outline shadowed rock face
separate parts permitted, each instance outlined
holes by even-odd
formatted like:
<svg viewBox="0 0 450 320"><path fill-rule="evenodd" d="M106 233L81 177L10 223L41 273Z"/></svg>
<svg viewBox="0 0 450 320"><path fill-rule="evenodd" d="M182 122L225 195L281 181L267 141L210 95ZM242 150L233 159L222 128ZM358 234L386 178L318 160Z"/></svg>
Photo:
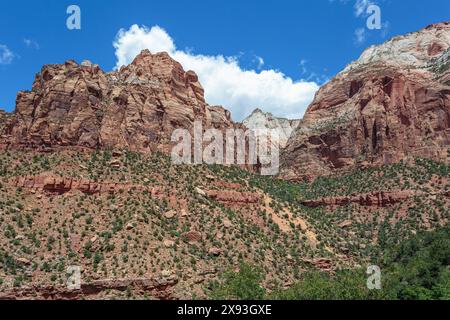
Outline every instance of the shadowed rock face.
<svg viewBox="0 0 450 320"><path fill-rule="evenodd" d="M11 127L14 120L14 118L12 114L5 112L4 111L0 109L0 149L4 149L7 144L8 137L7 132Z"/></svg>
<svg viewBox="0 0 450 320"><path fill-rule="evenodd" d="M380 46L369 48L358 61L351 64L331 81L319 90L313 102L308 109L301 126L292 136L282 156L282 176L287 179L294 180L312 179L317 176L327 175L337 170L347 171L354 168L396 163L409 157L422 157L448 161L448 150L450 143L450 92L449 71L450 23L441 23L412 34L395 38Z"/></svg>
<svg viewBox="0 0 450 320"><path fill-rule="evenodd" d="M115 72L105 73L98 66L86 61L79 65L72 60L60 65L47 65L37 74L31 91L18 93L13 123L9 125L5 133L11 136L6 145L37 148L63 146L78 146L90 148L127 148L140 151L152 150L169 142L173 130L179 128L192 129L194 120L200 120L205 128L213 127L222 129L234 126L230 113L221 107L212 107L205 103L204 92L195 73L191 71L185 72L180 64L165 53L152 54L146 49L130 64Z"/></svg>

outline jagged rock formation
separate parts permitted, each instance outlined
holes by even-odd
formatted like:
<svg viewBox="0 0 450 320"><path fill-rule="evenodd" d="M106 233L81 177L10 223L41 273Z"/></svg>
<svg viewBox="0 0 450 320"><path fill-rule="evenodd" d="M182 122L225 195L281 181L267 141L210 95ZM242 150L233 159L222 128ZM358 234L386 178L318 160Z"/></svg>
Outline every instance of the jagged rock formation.
<svg viewBox="0 0 450 320"><path fill-rule="evenodd" d="M87 195L112 194L123 192L129 192L132 190L144 192L148 192L148 195L154 198L162 198L162 192L158 186L126 183L108 182L98 182L87 179L77 179L69 177L64 177L49 173L43 173L39 175L21 176L15 177L7 183L14 188L21 188L30 190L34 193L38 192L42 192L55 195L61 195L72 192L73 193L77 191ZM249 192L242 192L234 190L227 190L230 186L226 184L215 184L216 187L220 186L221 190L210 190L202 191L202 195L211 199L224 203L240 205L241 204L256 204L261 202L261 195ZM168 212L166 217L171 218L170 216L174 212Z"/></svg>
<svg viewBox="0 0 450 320"><path fill-rule="evenodd" d="M270 113L265 113L259 109L255 109L252 114L243 121L243 125L247 128L252 130L263 129L275 130L279 138L279 144L281 148L285 147L291 135L294 131L300 124L302 120L291 120L283 118L278 118L274 116Z"/></svg>
<svg viewBox="0 0 450 320"><path fill-rule="evenodd" d="M257 109L242 124L251 129L274 129L278 131L280 146L285 149L282 155L282 177L293 180L309 179L338 170L347 170L356 166L370 166L397 162L410 156L431 158L439 160L448 158L450 116L449 112L450 78L449 66L450 28L449 23L440 23L418 32L395 38L381 46L372 47L365 51L359 60L351 64L318 92L303 121L281 119ZM141 151L167 150L172 132L179 128L191 129L195 120L200 120L205 128L213 127L222 130L244 126L232 122L230 113L222 107L212 107L205 102L203 89L193 71L185 72L180 64L165 53L152 54L146 49L131 64L111 73L104 73L99 66L86 61L80 64L70 61L60 65L46 65L36 77L31 91L18 93L16 109L13 114L0 113L0 148L28 148L48 151L57 147L124 148Z"/></svg>
<svg viewBox="0 0 450 320"><path fill-rule="evenodd" d="M40 286L35 285L30 287L14 289L4 292L0 292L0 299L5 300L26 300L30 299L37 300L60 300L91 299L97 299L103 294L107 296L113 291L124 292L132 288L143 293L150 294L155 298L163 300L168 300L175 299L173 296L173 287L177 284L179 280L174 274L170 276L163 276L147 279L143 278L131 279L116 279L96 280L90 283L85 283L81 284L80 289L70 290L66 287L56 287L52 285Z"/></svg>
<svg viewBox="0 0 450 320"><path fill-rule="evenodd" d="M13 187L29 189L35 191L41 191L53 194L64 194L70 192L78 191L85 194L91 195L105 193L115 193L132 190L148 191L150 196L157 197L159 192L157 187L146 186L137 184L114 183L110 182L97 182L86 179L76 179L68 177L63 177L49 173L45 173L40 175L34 176L16 177L9 182Z"/></svg>
<svg viewBox="0 0 450 320"><path fill-rule="evenodd" d="M257 204L261 202L261 195L255 193L224 190L211 190L207 192L208 197L222 203L235 204L239 205L242 204Z"/></svg>
<svg viewBox="0 0 450 320"><path fill-rule="evenodd" d="M331 81L320 89L307 111L301 127L293 134L282 156L282 177L293 180L311 179L320 175L327 175L338 170L346 170L359 166L374 166L398 162L409 157L422 157L448 161L448 150L450 143L450 72L449 67L450 23L446 22L430 26L418 32L394 38L381 46L372 47L365 51L359 60L351 64Z"/></svg>
<svg viewBox="0 0 450 320"><path fill-rule="evenodd" d="M242 126L231 121L229 112L206 104L201 87L194 72L186 72L166 54L153 55L144 50L132 64L112 73L105 73L90 62L46 66L37 77L32 92L19 92L15 114L0 113L0 213L3 228L0 233L0 299L208 299L212 283L218 283L223 273L236 267L242 259L261 268L267 275L261 285L269 292L292 286L298 275L313 269L331 273L337 270L359 268L385 248L389 240L407 239L414 233L448 224L449 190L448 166L427 160L418 160L319 180L301 185L278 181L226 166L178 166L166 155L156 152L140 152L166 146L175 128L191 128L195 119L201 120L204 128L214 127L220 130ZM295 180L348 169L356 165L366 166L398 161L409 155L445 159L449 128L449 57L448 24L439 24L415 34L393 40L389 50L371 49L374 53L354 64L321 90L283 155L285 177ZM248 127L278 129L284 133L297 121L281 120L257 110L247 122ZM81 289L73 291L66 289L68 266L80 266L81 272ZM395 57L416 50L404 65ZM131 150L92 150L124 147Z"/></svg>
<svg viewBox="0 0 450 320"><path fill-rule="evenodd" d="M8 136L5 134L11 126L14 116L0 109L0 149L1 149L5 148L7 141Z"/></svg>
<svg viewBox="0 0 450 320"><path fill-rule="evenodd" d="M440 196L449 197L450 195L450 191L444 191L431 193L417 192L409 190L398 190L396 191L376 192L361 194L357 194L350 196L341 196L301 201L302 205L313 208L325 206L337 207L340 206L346 206L350 204L356 204L363 207L384 208L400 203L412 198L423 198Z"/></svg>
<svg viewBox="0 0 450 320"><path fill-rule="evenodd" d="M78 146L90 148L128 148L132 150L147 151L169 142L173 130L179 128L191 129L195 120L201 120L204 127L221 129L233 127L230 112L221 107L212 107L205 102L203 89L196 74L192 71L185 72L180 64L174 60L166 53L151 54L148 50L144 50L130 65L122 67L119 71L108 73L103 72L98 65L85 61L81 64L71 61L58 65L46 65L36 77L31 91L18 93L14 119L3 132L9 137L3 140L6 146L41 148L53 148L59 146Z"/></svg>
<svg viewBox="0 0 450 320"><path fill-rule="evenodd" d="M4 129L2 128L7 127L12 118L12 115L6 112L1 109L0 110L0 129Z"/></svg>
<svg viewBox="0 0 450 320"><path fill-rule="evenodd" d="M388 207L393 205L404 201L413 197L419 197L430 196L430 194L422 194L409 190L401 190L397 191L375 192L364 194L357 194L350 196L343 196L333 197L311 200L302 201L303 205L314 208L322 206L343 206L351 204L357 204L361 206L380 208Z"/></svg>

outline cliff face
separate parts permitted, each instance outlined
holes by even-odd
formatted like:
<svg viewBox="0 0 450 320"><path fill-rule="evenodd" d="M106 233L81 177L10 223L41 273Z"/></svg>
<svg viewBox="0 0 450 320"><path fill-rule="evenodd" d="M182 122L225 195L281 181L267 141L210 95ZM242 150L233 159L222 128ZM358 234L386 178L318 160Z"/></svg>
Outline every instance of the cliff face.
<svg viewBox="0 0 450 320"><path fill-rule="evenodd" d="M14 121L14 116L11 114L4 111L0 109L0 150L2 150L6 148L9 143L8 141L9 141L10 136L7 134L10 130Z"/></svg>
<svg viewBox="0 0 450 320"><path fill-rule="evenodd" d="M36 77L31 91L18 93L14 119L5 132L9 137L6 146L41 148L64 146L76 146L92 148L126 148L142 151L150 150L169 142L173 130L179 128L191 129L195 120L201 120L204 127L213 127L222 129L234 126L230 113L221 107L212 107L205 102L203 89L196 74L191 71L185 72L180 64L165 53L152 54L146 50L136 57L130 65L123 67L117 72L105 73L98 66L86 61L79 65L71 60L61 65L46 65Z"/></svg>
<svg viewBox="0 0 450 320"><path fill-rule="evenodd" d="M321 88L301 122L276 118L257 109L243 124L251 129L276 129L280 136L280 146L284 148L281 159L283 178L296 181L360 167L374 166L399 162L410 157L421 157L448 161L450 114L450 23L443 23L430 26L418 32L395 38L380 46L371 47L364 52L359 60L351 64L331 81ZM35 150L53 149L59 147L86 147L91 149L114 148L125 148L137 151L169 150L171 133L180 127L191 130L195 120L201 121L204 128L216 128L223 131L229 128L243 127L232 122L230 112L221 107L212 107L205 102L204 91L194 71L185 72L180 64L165 53L152 54L144 50L131 64L111 73L103 72L100 67L89 62L78 64L72 61L59 65L45 65L36 77L31 91L18 93L15 114L0 114L0 148L29 148Z"/></svg>
<svg viewBox="0 0 450 320"><path fill-rule="evenodd" d="M12 122L14 118L12 114L6 112L1 109L0 110L0 133L2 133L8 129L11 125Z"/></svg>
<svg viewBox="0 0 450 320"><path fill-rule="evenodd" d="M276 131L278 135L279 139L279 144L281 148L285 147L290 137L300 124L302 120L292 120L281 118L275 117L270 113L266 113L259 109L256 109L252 114L243 121L243 124L246 128L254 130L261 129L267 129Z"/></svg>
<svg viewBox="0 0 450 320"><path fill-rule="evenodd" d="M355 270L387 247L424 230L434 230L448 223L450 203L448 165L420 159L402 164L358 171L300 185L266 178L226 166L178 166L160 152L141 152L164 148L169 143L172 130L180 128L192 129L194 120L201 120L204 128L213 127L221 130L244 127L232 122L228 110L207 105L195 72L187 72L165 53L153 55L145 50L129 65L116 72L104 73L99 67L88 62L45 66L36 78L31 92L19 92L15 114L0 112L0 212L2 229L0 233L0 299L210 299L209 284L219 282L224 273L243 259L267 271L266 280L260 284L268 291L291 287L300 274L311 271ZM302 121L278 119L257 109L244 123L251 129L275 129L289 141L283 155L283 177L294 180L325 175L359 166L370 166L399 161L411 156L446 159L449 142L449 24L441 24L370 49L362 57L322 88ZM69 266L81 266L82 283L79 290L68 290L66 286ZM124 147L131 150L92 150ZM249 168L260 169L262 164Z"/></svg>
<svg viewBox="0 0 450 320"><path fill-rule="evenodd" d="M450 23L443 23L430 26L418 32L395 38L378 47L372 47L365 51L359 60L353 63L326 85L320 89L307 111L301 126L292 136L282 156L282 177L292 180L311 179L320 175L327 175L337 170L347 170L357 167L377 166L384 164L396 163L409 157L423 157L438 160L448 161L448 150L450 143L450 74L449 67Z"/></svg>

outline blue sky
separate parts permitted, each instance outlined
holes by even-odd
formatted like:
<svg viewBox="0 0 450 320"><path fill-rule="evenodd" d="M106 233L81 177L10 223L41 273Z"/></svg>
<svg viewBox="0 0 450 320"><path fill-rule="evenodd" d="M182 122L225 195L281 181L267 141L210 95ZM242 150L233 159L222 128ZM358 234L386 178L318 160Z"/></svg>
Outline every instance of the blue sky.
<svg viewBox="0 0 450 320"><path fill-rule="evenodd" d="M214 104L221 103L232 110L236 118L241 118L255 107L261 107L279 115L292 116L301 115L318 86L341 70L350 62L358 57L365 48L372 44L382 43L392 36L418 30L432 23L449 20L450 14L450 0L409 1L397 0L371 0L381 7L383 26L382 30L369 30L365 28L367 16L356 14L355 3L366 5L370 0L312 0L308 1L236 0L155 1L83 0L43 0L39 1L3 0L0 15L0 108L13 111L17 91L30 89L35 75L44 64L61 63L70 58L80 62L85 59L99 64L106 72L111 70L118 64L118 56L113 44L120 29L127 35L132 25L148 26L140 30L151 48L154 44L154 37L159 35L158 30L171 41L180 55L191 55L197 59L189 63L196 65L200 57L209 57L208 64L222 63L225 71L222 81L225 89L220 93L206 77L207 67L199 65L201 77L205 79L207 97ZM81 8L81 30L68 30L66 26L67 6L75 4ZM365 31L358 41L356 34L361 28ZM273 87L263 87L261 83L273 83ZM240 75L245 75L244 85L240 83ZM225 73L234 68L230 77ZM240 88L245 88L246 92L236 92ZM290 98L277 99L276 95ZM161 30L151 29L158 25Z"/></svg>

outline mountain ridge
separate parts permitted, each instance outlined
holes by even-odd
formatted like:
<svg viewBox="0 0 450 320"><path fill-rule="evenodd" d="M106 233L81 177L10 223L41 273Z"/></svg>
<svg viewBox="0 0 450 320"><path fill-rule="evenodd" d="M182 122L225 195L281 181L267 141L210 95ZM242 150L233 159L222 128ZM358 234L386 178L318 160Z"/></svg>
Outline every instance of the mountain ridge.
<svg viewBox="0 0 450 320"><path fill-rule="evenodd" d="M219 106L210 106L205 102L203 89L196 74L192 71L185 72L180 64L174 60L166 53L151 54L149 50L143 50L130 65L109 73L103 72L99 66L86 61L79 64L73 61L67 61L63 64L44 66L36 77L31 91L18 92L16 107L12 114L13 120L3 133L7 138L3 140L3 147L29 147L42 149L56 147L86 147L91 149L104 148L128 148L133 150L150 151L168 147L172 131L178 128L192 129L194 121L201 121L205 127L212 127L218 129L235 128L230 112Z"/></svg>
<svg viewBox="0 0 450 320"><path fill-rule="evenodd" d="M290 137L294 130L301 124L301 120L299 120L276 117L271 113L262 111L262 110L258 108L253 111L251 115L244 119L242 123L246 128L253 130L263 129L274 130L278 136L278 143L281 148L285 147Z"/></svg>
<svg viewBox="0 0 450 320"><path fill-rule="evenodd" d="M88 61L45 66L36 77L32 90L18 93L18 105L14 114L0 113L0 299L208 299L230 273L237 274L247 264L256 265L264 276L256 286L270 293L293 288L311 272L317 272L326 284L342 271L354 275L366 275L366 266L382 259L386 249L398 245L421 231L437 229L448 224L450 199L448 193L450 168L444 154L437 161L429 160L448 146L448 73L445 51L425 69L404 70L391 65L375 64L354 69L345 77L336 77L323 87L282 151L282 178L262 176L235 166L205 165L176 165L167 154L170 134L174 128L192 129L193 120L201 121L205 128L227 129L245 127L232 121L230 113L221 107L211 107L204 100L203 90L194 72L184 70L167 54L153 54L144 50L131 64L111 73L105 73ZM256 109L247 126L292 129L290 120L277 118ZM82 282L79 290L67 289L68 266L78 268ZM361 277L342 289L348 297L354 283L365 298L373 295L366 287L366 278ZM404 288L411 292L417 289L404 280ZM430 261L430 270L435 268L435 261Z"/></svg>
<svg viewBox="0 0 450 320"><path fill-rule="evenodd" d="M379 46L370 48L364 52L359 60L351 64L318 91L313 102L308 108L300 128L294 133L282 155L282 177L293 180L312 179L318 176L329 175L336 172L394 163L413 157L422 157L448 162L448 150L450 143L450 92L448 51L450 46L450 23L441 23L404 36L395 38ZM420 64L404 64L401 57L414 57Z"/></svg>

